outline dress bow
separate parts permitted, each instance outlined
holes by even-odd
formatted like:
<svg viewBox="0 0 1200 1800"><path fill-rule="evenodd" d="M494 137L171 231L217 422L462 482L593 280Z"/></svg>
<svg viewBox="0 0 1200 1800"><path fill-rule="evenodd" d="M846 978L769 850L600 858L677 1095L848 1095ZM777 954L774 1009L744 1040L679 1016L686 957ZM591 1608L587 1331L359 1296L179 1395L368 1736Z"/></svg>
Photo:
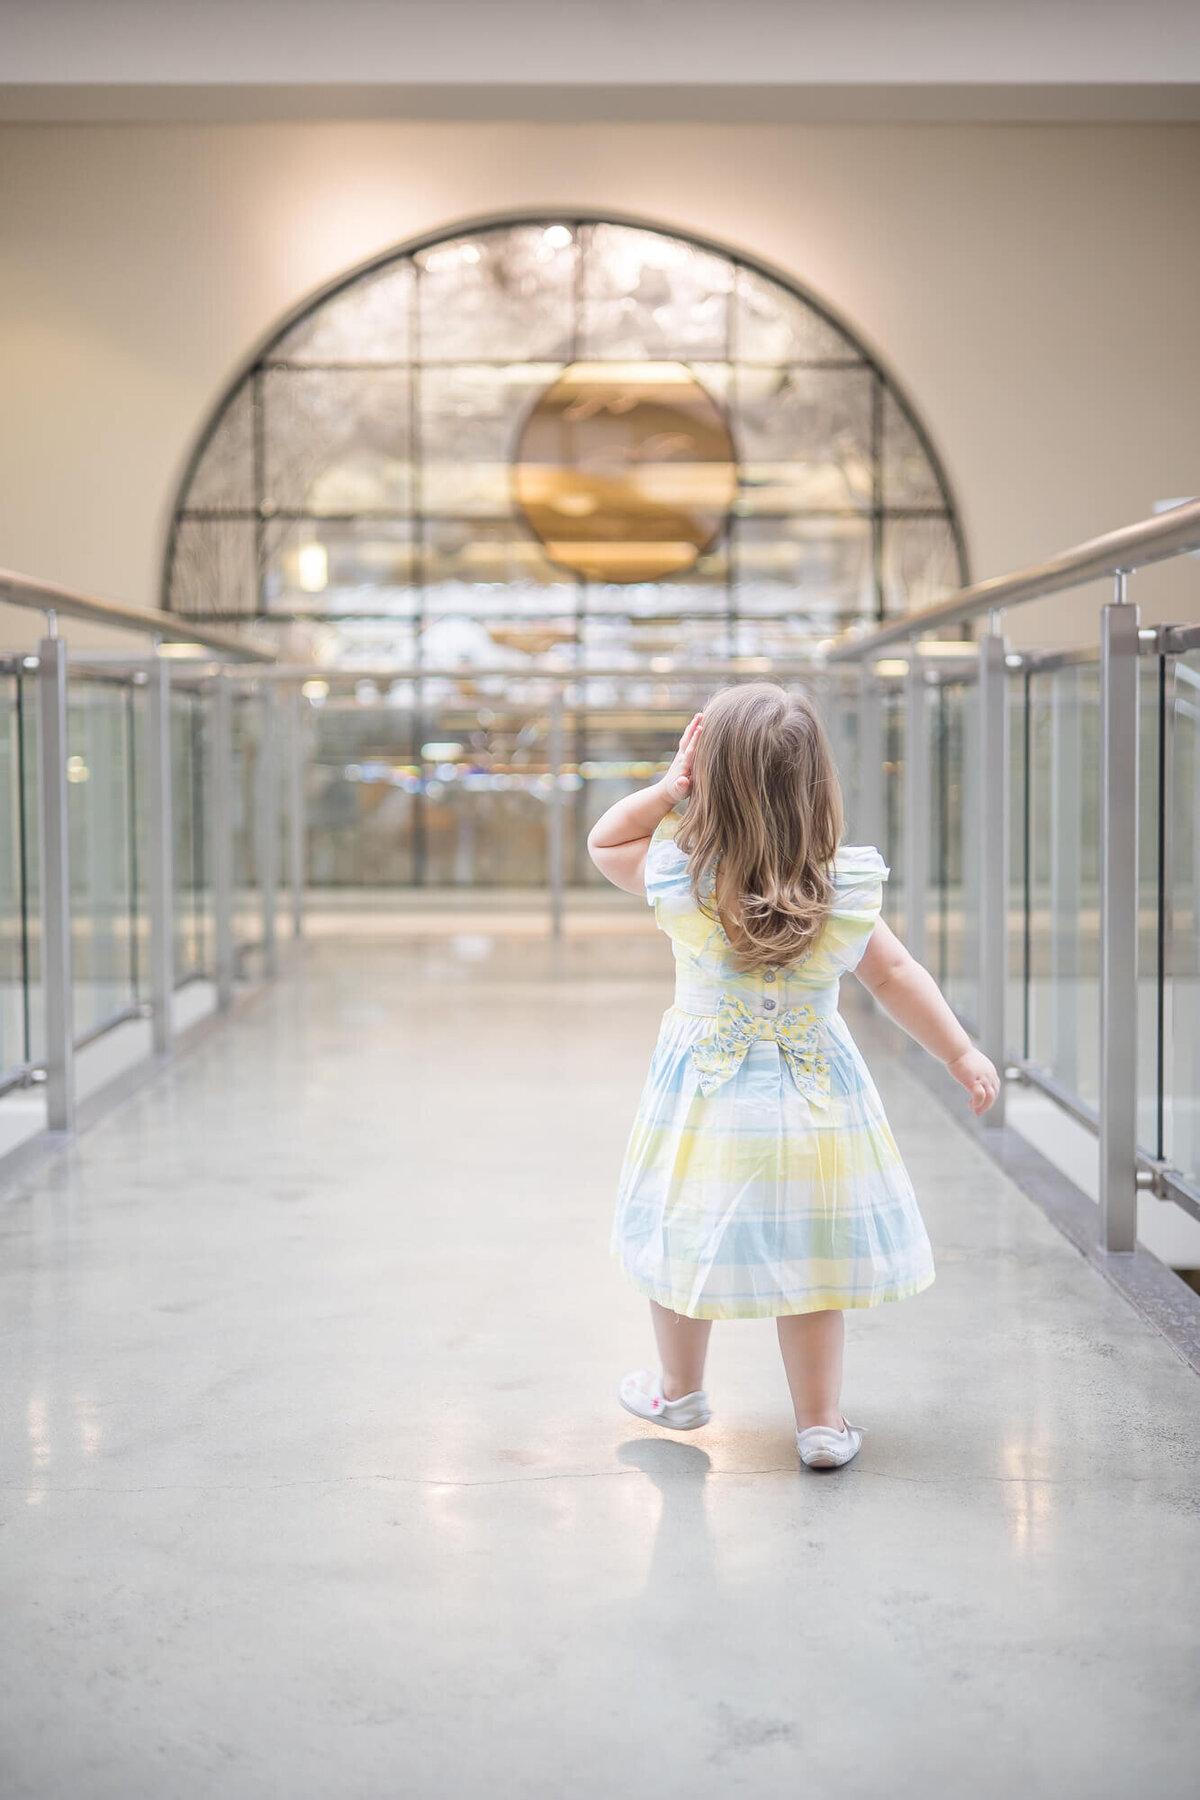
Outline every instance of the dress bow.
<svg viewBox="0 0 1200 1800"><path fill-rule="evenodd" d="M776 1040L798 1090L815 1106L827 1107L830 1095L829 1063L819 1047L819 1016L811 1005L789 1008L774 1017L756 1017L736 995L721 994L718 1005L716 1034L693 1044L691 1053L702 1093L707 1097L739 1069L752 1043L761 1040Z"/></svg>

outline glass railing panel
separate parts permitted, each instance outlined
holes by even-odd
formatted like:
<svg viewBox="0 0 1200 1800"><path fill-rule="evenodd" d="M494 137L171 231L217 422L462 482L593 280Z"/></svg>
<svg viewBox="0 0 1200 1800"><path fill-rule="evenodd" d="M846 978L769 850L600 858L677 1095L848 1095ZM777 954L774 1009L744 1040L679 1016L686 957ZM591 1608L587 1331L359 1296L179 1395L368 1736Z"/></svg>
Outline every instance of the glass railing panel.
<svg viewBox="0 0 1200 1800"><path fill-rule="evenodd" d="M902 686L893 685L882 690L879 697L883 710L883 841L878 847L890 869L884 900L885 915L891 928L903 939L907 928L904 858L905 852L905 812L906 696Z"/></svg>
<svg viewBox="0 0 1200 1800"><path fill-rule="evenodd" d="M24 708L29 686L18 669L0 675L0 1082L31 1061L30 1030L30 892L28 880L29 844L26 809Z"/></svg>
<svg viewBox="0 0 1200 1800"><path fill-rule="evenodd" d="M424 815L424 883L432 887L489 887L542 888L548 878L548 802L552 791L550 721L544 702L513 706L500 702L482 709L485 717L481 725L477 703L470 703L443 707L432 724L430 737L420 746L421 799Z"/></svg>
<svg viewBox="0 0 1200 1800"><path fill-rule="evenodd" d="M212 895L207 842L206 784L207 764L207 709L211 702L199 691L174 688L171 695L171 805L174 891L173 968L176 985L212 969L214 956Z"/></svg>
<svg viewBox="0 0 1200 1800"><path fill-rule="evenodd" d="M934 789L931 830L935 859L935 874L929 931L937 946L935 963L945 994L957 1013L973 1025L977 1012L978 974L978 837L975 806L970 803L977 777L973 746L977 743L977 689L974 683L946 682L939 687L934 716Z"/></svg>
<svg viewBox="0 0 1200 1800"><path fill-rule="evenodd" d="M1137 1143L1153 1157L1161 1154L1159 1022L1159 805L1160 787L1159 758L1160 691L1164 673L1160 657L1143 658L1139 668L1137 1011Z"/></svg>
<svg viewBox="0 0 1200 1800"><path fill-rule="evenodd" d="M950 708L949 691L945 683L940 683L929 692L930 793L928 805L930 857L928 880L927 945L926 963L940 985L944 986L947 978L950 926L948 864L949 842L947 791L950 757L948 716Z"/></svg>
<svg viewBox="0 0 1200 1800"><path fill-rule="evenodd" d="M68 695L68 815L71 880L73 1017L76 1037L85 1035L138 1003L141 943L144 912L140 906L137 833L138 773L134 736L134 689L128 682L79 676L70 681Z"/></svg>
<svg viewBox="0 0 1200 1800"><path fill-rule="evenodd" d="M27 980L29 996L28 1023L28 1058L35 1066L45 1061L44 995L42 975L41 880L41 832L39 808L39 756L37 714L37 677L32 671L19 675L18 695L25 850L24 873L28 951Z"/></svg>
<svg viewBox="0 0 1200 1800"><path fill-rule="evenodd" d="M307 879L317 891L425 887L542 888L548 876L551 705L547 683L521 676L463 683L434 675L418 685L408 677L385 687L371 680L329 686L305 714ZM564 694L559 770L563 801L564 864L566 885L609 890L585 853L590 826L615 800L645 785L668 765L683 727L712 691L713 682L632 674L628 679L582 678ZM827 688L818 694L839 755L854 757L856 715L848 721L839 698ZM246 820L240 830L238 869L253 874L253 834ZM902 717L894 718L893 748L902 741ZM893 784L902 786L903 765L897 753ZM253 783L238 779L253 806ZM238 745L239 761L253 748Z"/></svg>
<svg viewBox="0 0 1200 1800"><path fill-rule="evenodd" d="M1024 672L1011 674L1008 685L1009 769L1009 836L1007 930L1006 1049L1027 1056L1026 907L1027 841L1027 681Z"/></svg>
<svg viewBox="0 0 1200 1800"><path fill-rule="evenodd" d="M359 699L353 691L334 691L312 708L306 721L308 750L306 776L307 880L316 889L407 888L417 881L421 771L420 747L424 741L411 682L407 682L373 700Z"/></svg>
<svg viewBox="0 0 1200 1800"><path fill-rule="evenodd" d="M980 902L981 833L984 827L977 799L981 784L979 699L976 681L963 686L962 753L958 787L954 799L961 822L961 880L960 884L961 942L959 969L956 981L957 1008L974 1029L979 1019Z"/></svg>
<svg viewBox="0 0 1200 1800"><path fill-rule="evenodd" d="M261 944L263 933L257 828L263 717L262 696L252 692L235 692L231 708L233 873L232 926L235 944L245 947Z"/></svg>
<svg viewBox="0 0 1200 1800"><path fill-rule="evenodd" d="M548 876L548 799L552 791L551 709L545 684L520 681L494 694L436 678L425 684L417 711L412 696L331 693L308 716L311 747L307 795L308 877L316 889L459 887L530 889L544 887ZM564 865L567 884L589 884L594 874L584 848L590 823L617 795L643 786L670 761L692 697L647 700L630 691L627 706L582 708L569 693L562 714L558 773L564 800Z"/></svg>
<svg viewBox="0 0 1200 1800"><path fill-rule="evenodd" d="M858 826L859 801L858 738L860 682L856 671L849 679L844 672L833 671L827 685L816 694L826 727L841 786L845 826L844 841L855 844L860 841Z"/></svg>
<svg viewBox="0 0 1200 1800"><path fill-rule="evenodd" d="M1088 665L1033 673L1030 680L1029 887L1030 904L1028 1006L1030 1059L1070 1094L1093 1108L1098 1105L1099 987L1099 670Z"/></svg>
<svg viewBox="0 0 1200 1800"><path fill-rule="evenodd" d="M1166 872L1164 1020L1163 1153L1167 1162L1200 1186L1200 652L1169 661L1167 771L1164 797Z"/></svg>

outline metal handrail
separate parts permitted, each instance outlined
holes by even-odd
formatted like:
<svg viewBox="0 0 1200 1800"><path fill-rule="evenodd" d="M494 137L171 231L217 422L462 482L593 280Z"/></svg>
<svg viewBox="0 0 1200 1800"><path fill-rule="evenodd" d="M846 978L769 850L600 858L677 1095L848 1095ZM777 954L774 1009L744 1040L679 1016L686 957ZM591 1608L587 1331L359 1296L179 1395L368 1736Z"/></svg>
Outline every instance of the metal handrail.
<svg viewBox="0 0 1200 1800"><path fill-rule="evenodd" d="M1160 628L1161 644L1161 652L1166 655L1183 656L1200 649L1200 624L1190 626L1168 626Z"/></svg>
<svg viewBox="0 0 1200 1800"><path fill-rule="evenodd" d="M0 570L0 604L80 619L91 623L135 631L170 642L195 642L237 660L258 663L275 663L275 653L249 644L234 632L154 609L144 609L84 594L7 570Z"/></svg>
<svg viewBox="0 0 1200 1800"><path fill-rule="evenodd" d="M961 624L990 612L1018 605L1195 550L1200 550L1200 501L1192 501L1090 540L1042 563L962 589L947 600L837 645L827 653L827 663L858 663L886 645L905 641L930 630Z"/></svg>
<svg viewBox="0 0 1200 1800"><path fill-rule="evenodd" d="M411 681L446 680L465 682L500 679L543 682L558 686L575 686L598 680L623 680L658 684L707 683L733 678L750 680L758 676L810 676L821 667L817 657L772 660L767 658L741 659L752 666L739 666L739 659L701 664L676 663L669 667L611 665L568 668L537 665L453 664L390 663L325 666L302 664L278 664L267 672L270 680L285 684L313 680L352 685L363 680ZM972 646L964 643L964 654L972 654Z"/></svg>

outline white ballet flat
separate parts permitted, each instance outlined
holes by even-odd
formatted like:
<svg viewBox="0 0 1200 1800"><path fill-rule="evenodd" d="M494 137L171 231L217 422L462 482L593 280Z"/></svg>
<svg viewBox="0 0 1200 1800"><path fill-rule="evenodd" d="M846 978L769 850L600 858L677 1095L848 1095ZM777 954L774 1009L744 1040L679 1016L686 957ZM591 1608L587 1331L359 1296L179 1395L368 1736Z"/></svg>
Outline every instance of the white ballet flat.
<svg viewBox="0 0 1200 1800"><path fill-rule="evenodd" d="M707 1424L712 1417L706 1393L702 1389L671 1401L663 1396L661 1373L644 1370L628 1373L619 1384L618 1398L625 1409L643 1420L675 1430L692 1430Z"/></svg>
<svg viewBox="0 0 1200 1800"><path fill-rule="evenodd" d="M796 1442L801 1462L808 1468L832 1468L845 1466L859 1453L865 1428L857 1428L844 1418L842 1431L826 1426L809 1427L796 1432Z"/></svg>

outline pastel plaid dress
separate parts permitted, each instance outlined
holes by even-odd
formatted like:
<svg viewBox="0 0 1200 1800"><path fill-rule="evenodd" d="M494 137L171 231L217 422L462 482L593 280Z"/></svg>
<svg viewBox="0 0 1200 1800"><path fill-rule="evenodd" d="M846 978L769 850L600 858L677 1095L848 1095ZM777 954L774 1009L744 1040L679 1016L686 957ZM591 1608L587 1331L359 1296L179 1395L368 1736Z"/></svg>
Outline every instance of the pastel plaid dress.
<svg viewBox="0 0 1200 1800"><path fill-rule="evenodd" d="M673 841L682 818L671 813L654 834L645 864L646 896L673 945L676 967L675 1004L665 1013L624 1160L612 1241L612 1251L637 1289L678 1314L706 1319L745 1318L872 1306L917 1294L935 1279L930 1243L880 1098L837 1006L840 977L857 965L879 916L887 868L874 848L844 847L836 854L834 904L820 937L799 965L739 971L721 925L695 903L684 854Z"/></svg>

